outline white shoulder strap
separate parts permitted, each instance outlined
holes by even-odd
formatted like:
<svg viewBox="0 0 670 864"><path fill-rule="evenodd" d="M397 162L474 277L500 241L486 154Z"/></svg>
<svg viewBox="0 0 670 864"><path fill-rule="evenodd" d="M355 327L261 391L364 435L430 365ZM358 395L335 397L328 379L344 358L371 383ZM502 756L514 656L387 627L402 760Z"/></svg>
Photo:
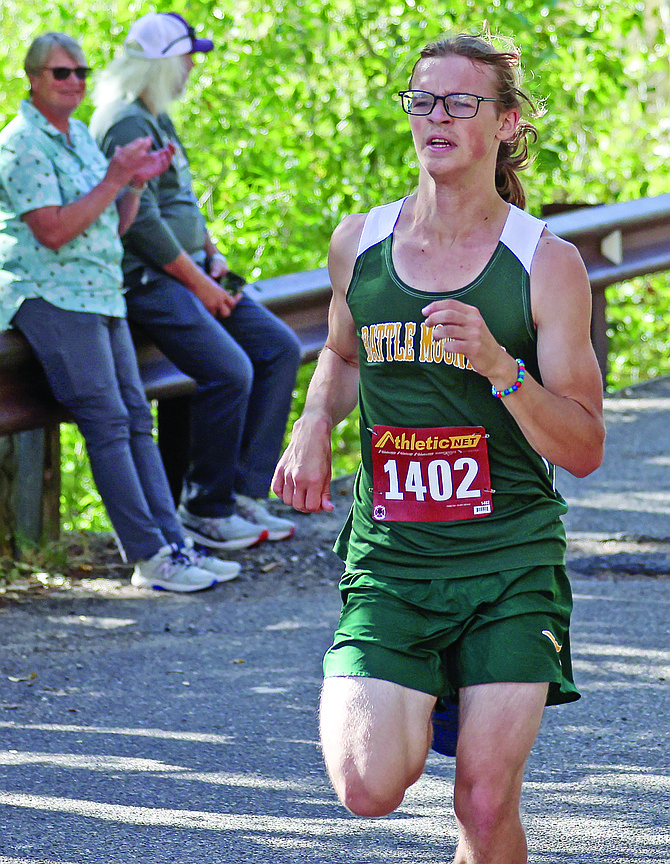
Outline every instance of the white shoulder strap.
<svg viewBox="0 0 670 864"><path fill-rule="evenodd" d="M535 252L546 223L534 217L511 204L509 213L499 240L519 259L525 269L529 274Z"/></svg>
<svg viewBox="0 0 670 864"><path fill-rule="evenodd" d="M391 234L401 211L405 198L387 204L372 208L367 215L358 245L357 257L370 248Z"/></svg>

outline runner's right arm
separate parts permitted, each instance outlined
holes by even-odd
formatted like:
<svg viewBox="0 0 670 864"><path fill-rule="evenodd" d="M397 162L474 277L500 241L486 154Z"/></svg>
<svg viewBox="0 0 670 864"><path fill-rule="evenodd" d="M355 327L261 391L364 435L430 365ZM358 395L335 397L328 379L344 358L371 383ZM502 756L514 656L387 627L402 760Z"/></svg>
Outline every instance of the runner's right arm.
<svg viewBox="0 0 670 864"><path fill-rule="evenodd" d="M358 241L366 217L360 215L346 217L333 234L329 251L329 271L333 293L329 310L327 339L308 389L303 413L294 425L290 442L276 469L272 485L273 491L286 503L303 512L331 511L333 507L330 498L331 463L332 459L331 438L332 429L352 411L357 404L358 384L358 349L356 329L346 301L346 293L352 277Z"/></svg>

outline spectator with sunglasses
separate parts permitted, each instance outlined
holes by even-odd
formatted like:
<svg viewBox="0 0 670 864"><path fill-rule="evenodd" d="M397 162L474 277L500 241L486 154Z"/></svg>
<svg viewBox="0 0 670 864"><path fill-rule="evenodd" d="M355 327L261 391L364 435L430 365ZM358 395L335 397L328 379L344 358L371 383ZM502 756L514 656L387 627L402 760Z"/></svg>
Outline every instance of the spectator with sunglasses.
<svg viewBox="0 0 670 864"><path fill-rule="evenodd" d="M120 234L132 223L144 184L167 169L175 149L169 144L153 150L151 137L139 137L114 151L108 164L83 123L71 117L85 95L88 67L78 42L63 33L48 33L35 39L26 54L25 69L30 82L30 98L22 103L19 113L0 133L0 329L12 324L26 336L44 369L55 396L71 413L86 440L93 475L126 559L135 563L133 585L182 592L198 591L236 576L240 565L204 556L184 534L176 514L158 450L152 435L152 417L140 378L125 314L122 286Z"/></svg>

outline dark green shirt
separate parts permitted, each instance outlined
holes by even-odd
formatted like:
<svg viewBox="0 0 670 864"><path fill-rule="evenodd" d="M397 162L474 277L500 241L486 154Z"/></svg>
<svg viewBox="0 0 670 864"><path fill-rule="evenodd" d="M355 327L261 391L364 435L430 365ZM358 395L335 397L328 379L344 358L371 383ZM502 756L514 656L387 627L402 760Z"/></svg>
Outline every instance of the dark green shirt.
<svg viewBox="0 0 670 864"><path fill-rule="evenodd" d="M376 209L368 216L347 298L359 337L361 465L355 485L353 511L335 547L351 571L417 579L462 577L539 564L559 564L564 562L565 538L561 518L567 506L554 487L554 467L533 450L500 399L493 397L489 381L469 367L466 357L444 353L441 342L432 340L421 309L429 302L447 297L478 307L493 336L513 357L523 359L530 374L541 381L537 360L536 337L530 309L530 264L544 224L512 206L497 249L480 275L464 288L444 294L415 290L399 279L392 262L393 228L403 202ZM494 509L490 515L458 521L430 522L382 522L372 519L371 430L375 424L414 428L481 426L486 430Z"/></svg>
<svg viewBox="0 0 670 864"><path fill-rule="evenodd" d="M159 270L176 259L181 251L185 251L199 263L203 263L206 225L192 188L192 178L186 154L172 122L167 114L153 115L139 97L132 103L119 102L99 109L94 113L90 127L101 149L110 158L116 146L122 146L140 137L152 136L157 150L171 142L176 145L176 152L167 171L150 181L147 189L142 196L137 217L122 239L124 246L123 270L125 274L147 265Z"/></svg>

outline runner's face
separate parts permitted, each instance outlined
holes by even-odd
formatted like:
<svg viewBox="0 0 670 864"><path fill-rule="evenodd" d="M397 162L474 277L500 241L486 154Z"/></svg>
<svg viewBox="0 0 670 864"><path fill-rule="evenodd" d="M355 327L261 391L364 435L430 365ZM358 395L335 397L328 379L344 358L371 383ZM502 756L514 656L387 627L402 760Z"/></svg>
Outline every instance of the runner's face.
<svg viewBox="0 0 670 864"><path fill-rule="evenodd" d="M433 177L456 171L463 172L475 166L485 166L494 170L499 143L512 135L518 119L518 111L502 111L498 102L480 102L476 116L469 118L454 118L447 114L443 102L439 100L429 115L409 115L411 131L420 164ZM485 97L496 97L496 77L493 69L458 56L427 58L419 63L412 78L411 89L421 90L441 96L456 93L465 93Z"/></svg>

